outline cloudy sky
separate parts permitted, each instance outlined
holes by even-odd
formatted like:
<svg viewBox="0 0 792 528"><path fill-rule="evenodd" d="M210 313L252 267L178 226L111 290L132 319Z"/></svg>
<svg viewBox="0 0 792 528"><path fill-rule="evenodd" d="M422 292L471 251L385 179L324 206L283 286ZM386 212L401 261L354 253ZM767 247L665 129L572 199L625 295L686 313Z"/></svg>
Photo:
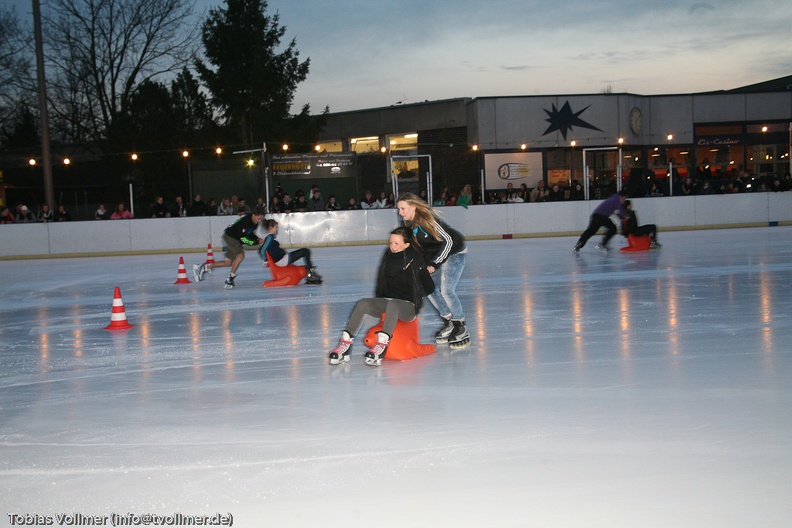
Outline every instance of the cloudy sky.
<svg viewBox="0 0 792 528"><path fill-rule="evenodd" d="M293 112L308 102L315 114L328 105L333 112L458 97L599 93L606 90L644 94L687 93L734 88L792 74L792 11L787 0L710 0L706 2L671 0L573 0L565 2L529 0L270 0L268 13L280 13L280 24L287 27L285 42L295 37L302 59L311 58L310 76L297 90ZM195 5L198 12L225 4L220 0L199 0ZM29 2L20 0L29 13Z"/></svg>
<svg viewBox="0 0 792 528"><path fill-rule="evenodd" d="M269 13L278 12L289 38L295 38L302 58L311 57L311 69L308 79L297 89L295 110L307 102L316 113L329 104L331 112L457 97L597 93L607 90L643 94L686 93L733 88L792 74L792 10L785 0L712 0L705 2L671 0L575 0L564 2L528 0L333 0L269 0ZM222 5L220 1L205 1L205 5Z"/></svg>

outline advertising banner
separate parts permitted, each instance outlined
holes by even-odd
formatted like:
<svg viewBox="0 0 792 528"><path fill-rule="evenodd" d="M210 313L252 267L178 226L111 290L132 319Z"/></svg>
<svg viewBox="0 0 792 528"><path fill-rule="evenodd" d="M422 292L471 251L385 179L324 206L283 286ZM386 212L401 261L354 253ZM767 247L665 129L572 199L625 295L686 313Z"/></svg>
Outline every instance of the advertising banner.
<svg viewBox="0 0 792 528"><path fill-rule="evenodd" d="M543 167L542 154L538 152L532 152L522 153L485 154L485 186L487 190L494 190L505 189L508 183L512 183L516 190L523 182L530 188L535 187L538 181L543 178Z"/></svg>
<svg viewBox="0 0 792 528"><path fill-rule="evenodd" d="M356 177L356 153L320 153L318 154L291 154L273 155L272 160L272 174L275 179L287 179L291 180L304 179L316 180L332 178Z"/></svg>

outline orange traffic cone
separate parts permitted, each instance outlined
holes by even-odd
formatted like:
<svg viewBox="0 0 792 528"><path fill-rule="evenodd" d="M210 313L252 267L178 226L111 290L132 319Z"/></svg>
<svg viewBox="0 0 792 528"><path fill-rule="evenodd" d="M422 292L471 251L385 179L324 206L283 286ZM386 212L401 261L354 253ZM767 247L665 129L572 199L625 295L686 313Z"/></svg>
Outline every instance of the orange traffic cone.
<svg viewBox="0 0 792 528"><path fill-rule="evenodd" d="M183 257L180 257L179 265L178 269L177 280L174 284L189 284L190 282L187 275Z"/></svg>
<svg viewBox="0 0 792 528"><path fill-rule="evenodd" d="M132 328L134 325L129 324L127 320L121 294L119 287L115 287L113 303L110 324L104 330L124 330Z"/></svg>
<svg viewBox="0 0 792 528"><path fill-rule="evenodd" d="M208 244L207 255L207 259L204 264L213 264L216 262L215 261L211 244Z"/></svg>

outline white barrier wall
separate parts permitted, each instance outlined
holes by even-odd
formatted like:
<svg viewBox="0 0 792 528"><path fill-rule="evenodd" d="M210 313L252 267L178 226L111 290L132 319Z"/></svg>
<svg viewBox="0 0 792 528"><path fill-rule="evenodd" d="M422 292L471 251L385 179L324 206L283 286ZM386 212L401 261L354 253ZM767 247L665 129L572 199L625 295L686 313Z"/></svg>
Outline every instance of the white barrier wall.
<svg viewBox="0 0 792 528"><path fill-rule="evenodd" d="M228 224L235 220L230 217L196 217L188 218L117 220L37 224L0 225L0 258L13 258L131 253L205 251L210 243L218 252L222 247L221 235ZM792 192L632 199L640 223L655 223L663 230L758 226L792 223ZM513 204L440 208L441 213L450 224L470 238L569 235L577 235L585 229L590 214L600 201L527 204ZM390 231L400 223L395 209L379 210L299 213L272 216L280 223L279 241L285 246L325 246L351 244L381 243L386 240Z"/></svg>

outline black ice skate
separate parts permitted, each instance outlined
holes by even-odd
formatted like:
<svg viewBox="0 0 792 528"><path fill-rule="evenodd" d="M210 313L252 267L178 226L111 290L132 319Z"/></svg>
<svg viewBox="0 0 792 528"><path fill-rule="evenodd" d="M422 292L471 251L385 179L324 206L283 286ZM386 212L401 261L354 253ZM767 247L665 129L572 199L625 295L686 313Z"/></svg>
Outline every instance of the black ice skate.
<svg viewBox="0 0 792 528"><path fill-rule="evenodd" d="M453 329L448 338L448 343L451 349L456 349L463 348L470 345L470 336L463 320L452 320Z"/></svg>
<svg viewBox="0 0 792 528"><path fill-rule="evenodd" d="M451 319L447 319L443 318L443 322L444 326L435 333L435 339L437 344L443 344L449 342L449 338L454 328L454 326Z"/></svg>
<svg viewBox="0 0 792 528"><path fill-rule="evenodd" d="M233 289L235 285L234 283L235 277L230 274L226 277L224 288L227 289Z"/></svg>
<svg viewBox="0 0 792 528"><path fill-rule="evenodd" d="M308 271L306 278L306 284L317 285L322 283L322 277L316 273L316 267L311 267Z"/></svg>

